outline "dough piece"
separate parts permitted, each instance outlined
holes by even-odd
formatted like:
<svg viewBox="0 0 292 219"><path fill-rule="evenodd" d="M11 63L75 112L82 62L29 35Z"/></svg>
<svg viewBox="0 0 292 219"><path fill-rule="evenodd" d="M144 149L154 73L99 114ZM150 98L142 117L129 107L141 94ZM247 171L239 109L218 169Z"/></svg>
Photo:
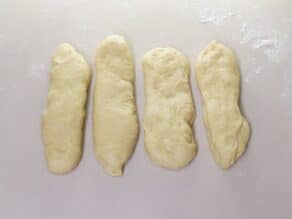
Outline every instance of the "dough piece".
<svg viewBox="0 0 292 219"><path fill-rule="evenodd" d="M112 35L105 39L97 50L96 63L96 80L94 96L94 133L95 151L96 157L99 161L107 174L114 176L121 176L123 172L123 167L133 153L137 141L138 133L138 121L136 113L135 92L134 85L135 77L133 59L129 48L123 37L116 35Z"/></svg>
<svg viewBox="0 0 292 219"><path fill-rule="evenodd" d="M90 70L89 66L82 56L76 52L76 51L71 45L64 43L59 46L52 58L51 77L48 96L47 103L42 116L43 137L48 168L52 173L59 174L63 174L71 170L77 166L80 160L82 151L83 129L85 114L85 108L87 96L87 91L90 80Z"/></svg>
<svg viewBox="0 0 292 219"><path fill-rule="evenodd" d="M208 133L210 146L214 157L217 163L223 168L228 168L233 165L236 160L244 153L250 134L250 129L247 121L240 112L239 104L240 84L240 74L238 64L235 55L230 49L219 43L212 41L200 54L196 63L196 79L202 95L204 106L204 120Z"/></svg>
<svg viewBox="0 0 292 219"><path fill-rule="evenodd" d="M195 116L195 111L189 82L190 68L187 58L180 52L172 48L155 48L144 55L142 63L143 67L145 82L145 116L144 120L145 140L145 148L150 158L157 164L162 167L175 170L184 167L192 160L196 153L196 144L193 135L192 126Z"/></svg>

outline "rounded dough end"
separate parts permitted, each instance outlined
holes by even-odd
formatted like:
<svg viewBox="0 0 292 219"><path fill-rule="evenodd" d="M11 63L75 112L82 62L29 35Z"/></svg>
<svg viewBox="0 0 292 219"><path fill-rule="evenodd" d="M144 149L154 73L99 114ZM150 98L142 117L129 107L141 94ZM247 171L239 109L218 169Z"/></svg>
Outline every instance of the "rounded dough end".
<svg viewBox="0 0 292 219"><path fill-rule="evenodd" d="M104 169L107 174L111 176L121 176L123 175L123 171L121 167L115 167L107 166L103 166Z"/></svg>
<svg viewBox="0 0 292 219"><path fill-rule="evenodd" d="M243 123L241 128L237 136L236 137L236 144L233 150L224 150L219 151L218 148L215 152L214 148L213 150L214 146L211 147L213 152L214 157L217 164L223 169L228 169L245 153L250 134L250 128L248 122L244 117L243 119Z"/></svg>
<svg viewBox="0 0 292 219"><path fill-rule="evenodd" d="M72 56L72 55L76 53L75 48L74 50L73 46L68 43L61 43L57 48L52 58L52 62L55 63L63 63L70 59Z"/></svg>
<svg viewBox="0 0 292 219"><path fill-rule="evenodd" d="M148 155L153 162L157 164L157 165L170 170L176 170L181 169L187 166L193 159L196 155L197 151L196 145L195 144L191 145L189 149L180 150L180 148L175 148L175 151L172 151L166 150L162 148L157 148L157 145L152 144L154 145L146 145L145 149Z"/></svg>
<svg viewBox="0 0 292 219"><path fill-rule="evenodd" d="M123 165L114 165L107 163L109 162L105 162L101 160L100 161L101 165L103 168L106 174L110 175L111 176L122 176L123 174Z"/></svg>
<svg viewBox="0 0 292 219"><path fill-rule="evenodd" d="M58 175L62 175L72 171L74 169L75 169L78 164L80 160L70 160L72 159L61 160L47 159L48 170L52 173Z"/></svg>
<svg viewBox="0 0 292 219"><path fill-rule="evenodd" d="M123 159L119 154L113 153L106 153L96 152L96 159L99 161L105 172L107 174L111 176L122 176L123 174L123 167L126 161L123 161Z"/></svg>
<svg viewBox="0 0 292 219"><path fill-rule="evenodd" d="M107 37L102 41L98 50L98 53L104 54L119 55L122 53L127 53L125 54L130 55L129 52L129 48L127 43L123 36L117 35L112 35Z"/></svg>
<svg viewBox="0 0 292 219"><path fill-rule="evenodd" d="M177 66L188 69L189 70L185 73L190 74L190 70L189 72L190 66L187 57L181 52L174 48L168 47L164 47L166 48L155 48L147 52L144 56L142 60L142 62L143 68L152 67L161 67L168 69L173 69Z"/></svg>
<svg viewBox="0 0 292 219"><path fill-rule="evenodd" d="M235 63L236 61L234 52L232 51L233 50L218 42L214 40L212 40L199 54L196 60L195 64L196 74L197 72L196 76L198 76L198 72L202 72L206 68L210 68L211 64L215 61L219 62L218 61L218 57L227 57L228 59L225 58L225 62L227 61L230 63Z"/></svg>
<svg viewBox="0 0 292 219"><path fill-rule="evenodd" d="M102 43L108 42L111 41L109 42L122 43L126 43L126 41L124 37L123 36L114 34L115 35L111 35L105 38Z"/></svg>

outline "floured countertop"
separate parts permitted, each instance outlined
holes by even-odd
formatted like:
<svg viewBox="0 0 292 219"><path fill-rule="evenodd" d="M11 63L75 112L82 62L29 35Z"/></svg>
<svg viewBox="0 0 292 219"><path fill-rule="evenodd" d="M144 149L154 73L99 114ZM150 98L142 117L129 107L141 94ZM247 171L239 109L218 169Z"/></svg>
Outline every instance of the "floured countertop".
<svg viewBox="0 0 292 219"><path fill-rule="evenodd" d="M183 0L140 1L128 0L123 1L119 0L96 1L84 0L43 1L29 0L27 1L1 1L0 6L0 61L0 110L1 149L0 158L0 218L9 218L75 219L79 218L176 219L211 218L222 219L258 219L291 218L292 177L290 168L292 157L291 137L292 123L292 64L290 60L292 55L292 2L287 0L277 1L227 0L223 1ZM49 81L50 58L59 43L68 42L75 46L86 58L94 70L94 59L96 46L107 36L114 33L124 35L131 44L136 63L136 92L139 118L141 129L144 112L144 91L141 59L146 52L155 47L173 46L187 55L193 68L196 56L209 42L214 39L234 49L240 61L242 80L242 94L241 99L244 113L252 125L252 134L246 154L228 171L221 170L215 163L208 147L207 135L202 118L202 104L199 91L194 79L194 70L191 76L193 96L197 111L194 128L199 150L193 162L187 167L179 171L168 171L154 165L147 156L143 148L144 136L142 129L135 153L126 167L124 176L119 178L108 177L94 158L92 132L92 92L89 100L83 156L80 164L76 170L64 176L54 176L47 171L41 137L40 116L45 104Z"/></svg>

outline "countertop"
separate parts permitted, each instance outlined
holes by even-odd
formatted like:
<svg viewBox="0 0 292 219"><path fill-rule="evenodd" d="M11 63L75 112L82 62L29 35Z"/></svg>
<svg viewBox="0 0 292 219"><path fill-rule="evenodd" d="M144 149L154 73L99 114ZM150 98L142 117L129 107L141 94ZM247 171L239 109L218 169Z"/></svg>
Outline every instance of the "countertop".
<svg viewBox="0 0 292 219"><path fill-rule="evenodd" d="M292 119L292 19L292 2L287 0L230 1L160 0L135 1L131 0L93 0L10 1L5 0L0 2L0 146L0 218L57 219L101 218L106 219L118 218L125 219L257 219L292 218L292 177L291 170L292 152L291 141ZM131 45L135 57L137 105L141 130L135 153L126 166L123 177L111 177L105 174L94 156L92 133L92 82L86 125L83 157L78 167L72 172L63 176L56 176L48 172L44 157L44 147L42 142L40 117L45 105L49 82L50 57L61 42L68 42L75 46L86 58L90 64L94 74L94 61L95 51L101 40L111 34L120 34L125 36ZM194 125L194 129L199 151L192 163L181 171L169 171L154 165L146 155L143 144L144 140L142 128L144 101L143 75L141 67L141 59L144 53L153 48L167 46L175 47L187 55L192 65L191 84L197 115ZM215 164L208 146L207 135L202 118L202 100L194 78L194 62L199 52L213 39L217 40L234 49L240 61L242 84L241 100L244 112L251 124L252 134L246 153L230 170L222 170Z"/></svg>

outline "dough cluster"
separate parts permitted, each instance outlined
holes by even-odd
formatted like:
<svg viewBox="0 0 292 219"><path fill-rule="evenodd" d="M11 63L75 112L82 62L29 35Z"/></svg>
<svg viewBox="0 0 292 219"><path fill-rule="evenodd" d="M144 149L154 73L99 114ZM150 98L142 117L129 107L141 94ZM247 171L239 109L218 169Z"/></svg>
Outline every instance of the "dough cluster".
<svg viewBox="0 0 292 219"><path fill-rule="evenodd" d="M136 110L135 91L134 80L135 82L135 75L132 55L128 46L123 37L117 35L113 35L106 38L97 50L96 61L96 77L94 95L94 111L93 115L94 121L94 132L95 154L97 158L107 174L114 176L118 176L122 175L123 167L133 153L137 140L139 130Z"/></svg>
<svg viewBox="0 0 292 219"><path fill-rule="evenodd" d="M240 83L240 74L238 64L235 56L232 50L219 43L212 41L199 55L196 64L196 79L202 95L204 110L204 120L208 133L211 150L216 161L222 168L228 168L244 153L250 134L250 129L247 120L242 114L239 107Z"/></svg>
<svg viewBox="0 0 292 219"><path fill-rule="evenodd" d="M184 167L192 160L196 153L196 144L193 135L192 126L195 116L195 111L189 82L190 68L187 58L180 52L172 48L157 48L150 51L145 54L142 61L145 83L145 114L144 119L145 141L145 147L149 156L156 164L169 169L178 169Z"/></svg>
<svg viewBox="0 0 292 219"><path fill-rule="evenodd" d="M148 155L153 162L162 167L173 170L182 168L189 164L196 154L197 148L192 127L196 114L190 86L190 66L187 58L180 52L173 48L155 48L146 53L142 60L144 76L145 105L144 114L144 134L145 148ZM93 102L93 133L96 158L100 163L106 173L113 176L121 176L125 165L133 153L136 145L139 131L135 95L135 77L134 62L129 46L123 37L118 35L111 35L102 41L96 52L96 72ZM86 61L71 45L64 43L59 46L52 58L51 78L46 106L42 116L43 136L48 169L52 172L58 174L66 173L76 167L80 160L82 152L83 130L87 92L90 81L90 68ZM232 50L219 43L212 41L199 55L196 62L196 80L202 95L204 112L203 117L208 133L210 148L217 163L223 168L230 168L245 151L250 134L250 128L247 120L242 114L239 107L240 85L240 71L235 55Z"/></svg>
<svg viewBox="0 0 292 219"><path fill-rule="evenodd" d="M82 151L83 128L85 113L85 108L87 96L87 91L90 80L90 69L87 63L81 55L77 53L75 49L70 45L66 43L59 46L52 58L51 78L46 106L42 115L43 137L48 168L52 173L61 174L68 172L78 165Z"/></svg>

